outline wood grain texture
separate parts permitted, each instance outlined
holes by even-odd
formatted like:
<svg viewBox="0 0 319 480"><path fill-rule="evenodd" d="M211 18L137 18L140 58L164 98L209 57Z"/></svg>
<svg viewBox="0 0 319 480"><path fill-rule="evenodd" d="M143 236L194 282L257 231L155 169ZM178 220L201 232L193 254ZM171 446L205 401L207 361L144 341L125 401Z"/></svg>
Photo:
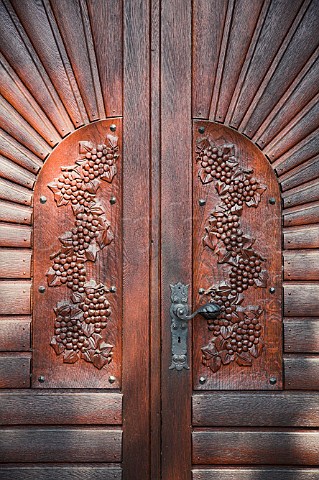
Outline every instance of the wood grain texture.
<svg viewBox="0 0 319 480"><path fill-rule="evenodd" d="M315 468L275 468L277 467L269 468L224 468L223 469L213 468L197 470L196 469L192 471L192 480L268 480L272 480L275 478L282 480L318 480L319 476L319 469Z"/></svg>
<svg viewBox="0 0 319 480"><path fill-rule="evenodd" d="M283 174L312 158L318 155L319 142L318 133L318 128L315 131L299 142L295 144L292 148L285 153L279 158L275 160L275 155L276 154L272 153L269 158L273 166L279 177Z"/></svg>
<svg viewBox="0 0 319 480"><path fill-rule="evenodd" d="M319 318L305 317L307 318L290 318L284 319L284 350L288 353L319 353Z"/></svg>
<svg viewBox="0 0 319 480"><path fill-rule="evenodd" d="M313 180L319 176L319 160L318 156L316 156L308 160L303 163L303 164L296 167L280 177L280 181L282 188L284 192L288 190L298 186L308 181Z"/></svg>
<svg viewBox="0 0 319 480"><path fill-rule="evenodd" d="M6 281L0 280L0 299L1 311L2 315L8 315L31 314L31 282L25 281Z"/></svg>
<svg viewBox="0 0 319 480"><path fill-rule="evenodd" d="M13 249L0 249L0 270L2 278L31 278L31 250Z"/></svg>
<svg viewBox="0 0 319 480"><path fill-rule="evenodd" d="M11 388L15 389L20 388L30 388L30 369L31 355L26 353L25 354L2 353L0 356L0 388Z"/></svg>
<svg viewBox="0 0 319 480"><path fill-rule="evenodd" d="M0 351L26 351L30 350L31 330L31 317L26 317L19 316L9 317L5 316L0 318Z"/></svg>
<svg viewBox="0 0 319 480"><path fill-rule="evenodd" d="M94 392L86 393L85 391L69 392L31 391L21 392L4 392L0 393L0 421L1 425L106 425L120 425L122 422L122 395L118 393Z"/></svg>
<svg viewBox="0 0 319 480"><path fill-rule="evenodd" d="M289 427L319 427L319 393L271 392L254 392L253 394L244 392L232 392L214 393L208 392L204 394L195 394L192 398L193 426L212 427Z"/></svg>
<svg viewBox="0 0 319 480"><path fill-rule="evenodd" d="M301 250L295 251L289 250L288 252L284 252L284 280L319 280L319 250L311 250L313 251L305 250L306 251Z"/></svg>
<svg viewBox="0 0 319 480"><path fill-rule="evenodd" d="M318 300L319 296L319 283L287 283L287 281L284 285L284 314L289 317L300 316L302 317L307 316L319 316L319 304Z"/></svg>
<svg viewBox="0 0 319 480"><path fill-rule="evenodd" d="M30 225L32 222L32 210L30 207L3 201L0 200L0 221L5 222L12 223L16 223Z"/></svg>
<svg viewBox="0 0 319 480"><path fill-rule="evenodd" d="M123 278L123 363L123 385L122 390L124 395L123 412L123 479L128 480L137 480L150 477L150 420L149 415L150 375L149 357L150 351L150 268L149 260L150 248L150 225L149 221L150 207L150 141L150 1L139 2L127 0L123 3L123 99L123 141L124 149L123 180L123 247L124 255Z"/></svg>
<svg viewBox="0 0 319 480"><path fill-rule="evenodd" d="M289 390L319 390L319 356L295 355L288 355L284 357L285 383L285 388Z"/></svg>
<svg viewBox="0 0 319 480"><path fill-rule="evenodd" d="M1 463L10 462L34 463L35 462L69 462L71 458L74 463L80 462L84 463L91 462L117 462L121 461L121 454L122 432L119 430L110 430L102 428L34 428L24 428L2 428L0 437Z"/></svg>
<svg viewBox="0 0 319 480"><path fill-rule="evenodd" d="M16 203L30 206L32 202L32 192L29 190L23 187L9 181L0 178L0 198L4 200Z"/></svg>
<svg viewBox="0 0 319 480"><path fill-rule="evenodd" d="M0 153L6 158L12 160L16 164L34 174L38 173L43 164L42 159L39 158L4 131L5 130L0 129ZM33 185L32 183L31 189Z"/></svg>
<svg viewBox="0 0 319 480"><path fill-rule="evenodd" d="M319 225L309 225L291 228L287 228L283 230L284 236L284 249L296 249L319 248Z"/></svg>
<svg viewBox="0 0 319 480"><path fill-rule="evenodd" d="M93 480L122 480L122 470L119 466L91 464L87 466L83 465L71 465L60 466L52 465L24 466L4 465L0 466L0 478L3 480L16 480L17 478L25 480ZM307 478L306 480L312 480L312 478ZM304 478L300 480L305 480Z"/></svg>
<svg viewBox="0 0 319 480"><path fill-rule="evenodd" d="M319 456L319 431L267 431L260 429L257 431L240 429L242 430L229 429L217 430L200 431L196 430L193 434L193 464L213 464L217 465L224 464L234 464L293 465L317 465Z"/></svg>
<svg viewBox="0 0 319 480"><path fill-rule="evenodd" d="M192 1L188 0L179 0L172 2L168 0L162 0L161 45L161 122L162 126L161 137L161 283L162 345L162 480L189 480L191 466L191 437L190 433L191 419L191 355L187 355L190 370L184 369L180 371L169 368L172 362L171 339L171 325L169 313L171 302L171 294L170 285L179 282L189 285L189 300L191 304L192 292L192 199L191 189L192 185L191 114L191 16ZM183 415L176 414L177 411L182 411ZM190 350L190 337L187 345Z"/></svg>
<svg viewBox="0 0 319 480"><path fill-rule="evenodd" d="M319 182L317 178L285 192L282 196L283 200L284 208L286 208L312 202L315 202L319 200Z"/></svg>
<svg viewBox="0 0 319 480"><path fill-rule="evenodd" d="M308 203L301 206L294 207L283 210L283 218L284 226L291 226L306 225L310 224L319 223L319 201L315 201L317 202Z"/></svg>
<svg viewBox="0 0 319 480"><path fill-rule="evenodd" d="M12 224L6 224L2 223L0 226L0 247L17 247L26 248L31 247L31 240L32 230L30 227L20 226L16 226Z"/></svg>
<svg viewBox="0 0 319 480"><path fill-rule="evenodd" d="M10 160L4 157L0 156L0 173L1 177L11 181L28 189L32 189L35 183L36 178L33 174L17 165Z"/></svg>

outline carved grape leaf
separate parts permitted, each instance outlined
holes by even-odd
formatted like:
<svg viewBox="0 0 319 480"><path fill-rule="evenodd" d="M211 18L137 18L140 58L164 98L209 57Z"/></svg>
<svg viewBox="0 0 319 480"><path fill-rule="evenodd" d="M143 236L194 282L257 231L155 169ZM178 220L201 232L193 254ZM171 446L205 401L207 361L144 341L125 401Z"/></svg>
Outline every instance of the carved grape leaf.
<svg viewBox="0 0 319 480"><path fill-rule="evenodd" d="M258 287L262 287L262 288L266 287L267 284L268 274L266 270L261 270L261 271L259 274L258 278L254 278L255 285L256 289Z"/></svg>
<svg viewBox="0 0 319 480"><path fill-rule="evenodd" d="M97 191L99 187L100 183L98 179L93 179L85 184L85 189L88 193L93 194L95 194Z"/></svg>
<svg viewBox="0 0 319 480"><path fill-rule="evenodd" d="M107 137L106 137L109 144L112 148L116 148L118 144L118 137L110 134L108 134Z"/></svg>
<svg viewBox="0 0 319 480"><path fill-rule="evenodd" d="M94 332L94 324L90 323L89 324L83 323L82 328L82 330L85 336L89 338Z"/></svg>
<svg viewBox="0 0 319 480"><path fill-rule="evenodd" d="M62 234L62 235L58 237L63 246L70 248L74 247L73 246L72 236L72 232L68 231Z"/></svg>
<svg viewBox="0 0 319 480"><path fill-rule="evenodd" d="M259 342L257 345L255 343L249 350L250 354L255 358L258 358L261 354L263 350L264 346L263 342L260 339Z"/></svg>
<svg viewBox="0 0 319 480"><path fill-rule="evenodd" d="M65 199L62 193L60 188L56 185L58 184L54 182L50 183L48 185L49 189L50 188L54 195L54 199L58 206L68 205L69 201L70 200Z"/></svg>
<svg viewBox="0 0 319 480"><path fill-rule="evenodd" d="M96 257L99 250L100 252L100 248L95 239L90 243L90 244L88 248L85 251L85 256L87 260L94 262L96 259Z"/></svg>
<svg viewBox="0 0 319 480"><path fill-rule="evenodd" d="M235 355L232 354L232 355L228 353L228 350L223 350L219 352L220 357L223 364L224 365L226 365L230 363L234 360L235 356Z"/></svg>
<svg viewBox="0 0 319 480"><path fill-rule="evenodd" d="M65 348L65 347L62 343L58 343L55 336L53 337L52 338L50 344L54 350L57 355L59 355L64 352Z"/></svg>
<svg viewBox="0 0 319 480"><path fill-rule="evenodd" d="M259 184L258 183L258 187L254 192L254 194L248 202L246 202L246 204L249 208L250 207L252 206L256 208L258 205L261 199L261 196L263 193L267 188L265 185Z"/></svg>
<svg viewBox="0 0 319 480"><path fill-rule="evenodd" d="M233 333L233 328L230 326L227 327L223 326L222 326L220 330L220 332L222 336L224 339L228 339L231 335L232 331Z"/></svg>
<svg viewBox="0 0 319 480"><path fill-rule="evenodd" d="M106 182L111 183L114 177L117 173L117 168L115 165L111 165L108 170L103 173L100 178L103 180L108 181Z"/></svg>
<svg viewBox="0 0 319 480"><path fill-rule="evenodd" d="M221 368L221 364L222 364L220 356L213 356L206 360L205 365L207 366L215 373Z"/></svg>
<svg viewBox="0 0 319 480"><path fill-rule="evenodd" d="M79 153L81 154L85 154L93 149L93 143L90 141L80 141L79 144Z"/></svg>
<svg viewBox="0 0 319 480"><path fill-rule="evenodd" d="M63 357L63 363L73 364L77 362L79 359L78 353L73 350L65 350Z"/></svg>
<svg viewBox="0 0 319 480"><path fill-rule="evenodd" d="M101 249L110 244L114 239L114 237L110 227L110 225L107 221L104 229L99 231L99 233L96 239L97 242L100 248Z"/></svg>
<svg viewBox="0 0 319 480"><path fill-rule="evenodd" d="M251 366L252 364L252 360L250 354L247 352L243 352L239 354L238 353L236 359L236 363L241 366Z"/></svg>
<svg viewBox="0 0 319 480"><path fill-rule="evenodd" d="M221 196L228 192L229 190L229 185L228 185L223 182L217 181L216 184L216 189L219 195Z"/></svg>
<svg viewBox="0 0 319 480"><path fill-rule="evenodd" d="M50 267L46 274L47 280L48 285L52 287L58 286L62 284L61 281L61 276L59 276L57 275L55 270L51 267Z"/></svg>
<svg viewBox="0 0 319 480"><path fill-rule="evenodd" d="M207 184L213 181L213 176L209 173L206 172L205 169L200 169L198 173L198 175L201 180L203 184Z"/></svg>

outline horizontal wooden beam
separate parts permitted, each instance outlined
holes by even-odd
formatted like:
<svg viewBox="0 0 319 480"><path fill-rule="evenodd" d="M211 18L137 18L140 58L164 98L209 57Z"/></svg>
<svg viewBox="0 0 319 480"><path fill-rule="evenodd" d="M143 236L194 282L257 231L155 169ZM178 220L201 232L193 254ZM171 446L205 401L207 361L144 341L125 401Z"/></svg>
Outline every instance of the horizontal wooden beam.
<svg viewBox="0 0 319 480"><path fill-rule="evenodd" d="M315 390L319 390L319 356L299 355L286 355L284 358L285 382L285 389Z"/></svg>
<svg viewBox="0 0 319 480"><path fill-rule="evenodd" d="M319 225L306 225L308 226L303 226L284 229L284 249L298 249L315 248L319 248Z"/></svg>
<svg viewBox="0 0 319 480"><path fill-rule="evenodd" d="M302 318L299 317L295 318L284 318L284 351L287 353L319 353L319 318L309 317Z"/></svg>
<svg viewBox="0 0 319 480"><path fill-rule="evenodd" d="M31 247L31 239L32 231L31 227L20 226L12 224L11 225L7 224L0 224L0 247L19 247L26 248Z"/></svg>
<svg viewBox="0 0 319 480"><path fill-rule="evenodd" d="M2 278L21 278L27 279L31 278L31 261L32 251L28 249L6 249L0 248L0 270Z"/></svg>
<svg viewBox="0 0 319 480"><path fill-rule="evenodd" d="M284 280L319 280L319 250L304 250L300 251L296 250L291 250L284 252Z"/></svg>
<svg viewBox="0 0 319 480"><path fill-rule="evenodd" d="M235 468L214 468L195 470L192 471L192 480L276 480L274 479L283 480L318 480L319 476L319 469L317 468L265 468L246 468L239 467Z"/></svg>
<svg viewBox="0 0 319 480"><path fill-rule="evenodd" d="M30 388L30 370L31 354L23 353L25 354L11 353L0 354L0 388Z"/></svg>
<svg viewBox="0 0 319 480"><path fill-rule="evenodd" d="M0 297L1 313L4 315L14 315L31 314L31 282L27 281L0 281Z"/></svg>
<svg viewBox="0 0 319 480"><path fill-rule="evenodd" d="M319 282L314 283L307 282L301 283L286 282L288 283L284 283L284 315L290 317L299 316L304 317L319 316Z"/></svg>
<svg viewBox="0 0 319 480"><path fill-rule="evenodd" d="M31 330L31 317L27 316L21 316L9 317L5 316L0 318L0 351L26 351L30 350Z"/></svg>
<svg viewBox="0 0 319 480"><path fill-rule="evenodd" d="M14 466L10 465L4 466L0 466L0 478L3 480L15 480L19 479L28 480L93 480L122 480L122 470L119 466L109 465L101 465L93 464L88 466L82 465L67 465L63 466L49 465L21 466ZM307 478L306 480L313 480Z"/></svg>

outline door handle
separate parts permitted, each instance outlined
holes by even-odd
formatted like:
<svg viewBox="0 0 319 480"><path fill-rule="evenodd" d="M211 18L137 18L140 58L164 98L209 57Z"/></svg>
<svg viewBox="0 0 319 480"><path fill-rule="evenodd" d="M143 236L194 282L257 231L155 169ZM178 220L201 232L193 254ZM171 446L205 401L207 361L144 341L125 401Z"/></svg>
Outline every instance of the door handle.
<svg viewBox="0 0 319 480"><path fill-rule="evenodd" d="M207 303L199 308L191 314L189 314L188 297L188 285L180 283L170 285L171 291L171 305L170 309L171 321L171 344L172 360L169 369L175 369L179 371L185 369L189 369L188 362L187 342L188 334L188 322L197 315L201 315L206 319L213 319L217 317L220 312L220 307L214 303Z"/></svg>

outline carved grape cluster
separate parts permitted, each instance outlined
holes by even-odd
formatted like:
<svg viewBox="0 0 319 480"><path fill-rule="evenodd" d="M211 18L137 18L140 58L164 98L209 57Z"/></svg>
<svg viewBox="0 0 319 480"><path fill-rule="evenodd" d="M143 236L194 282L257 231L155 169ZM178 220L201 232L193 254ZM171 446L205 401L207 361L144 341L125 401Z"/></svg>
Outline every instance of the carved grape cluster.
<svg viewBox="0 0 319 480"><path fill-rule="evenodd" d="M63 362L68 363L75 363L80 358L93 363L94 367L101 368L111 361L113 346L105 343L101 335L102 330L106 328L108 318L111 314L110 305L106 296L109 291L103 284L98 284L93 280L87 281L87 270L85 265L87 261L95 261L98 252L113 241L110 223L107 219L104 210L96 198L101 179L111 183L117 172L116 161L119 156L118 152L117 137L107 135L108 145L104 144L94 147L91 142L80 142L80 151L81 157L76 162L75 166L61 168L62 172L60 176L47 186L54 192L54 198L58 206L71 204L75 219L74 227L59 237L61 249L50 257L54 262L46 274L49 287L53 287L65 284L73 293L70 302L59 302L56 307L55 334L51 341L51 345L59 356L63 352Z"/></svg>
<svg viewBox="0 0 319 480"><path fill-rule="evenodd" d="M203 244L212 250L218 257L218 263L226 263L230 265L229 280L218 285L210 287L205 293L211 295L211 300L220 307L220 313L217 319L208 320L208 327L213 333L214 337L202 350L202 362L214 372L218 371L222 364L226 365L234 361L241 366L248 366L252 364L252 357L256 358L262 353L263 343L261 339L262 329L259 318L264 311L259 307L251 306L241 307L244 297L243 292L252 286L256 287L266 287L267 272L261 267L265 259L251 248L256 240L244 234L239 221L243 211L243 206L258 207L262 193L267 189L253 175L253 169L240 169L235 153L234 145L225 144L216 145L208 136L197 141L197 161L200 165L199 176L204 185L215 180L216 189L222 201L213 211L208 218Z"/></svg>

